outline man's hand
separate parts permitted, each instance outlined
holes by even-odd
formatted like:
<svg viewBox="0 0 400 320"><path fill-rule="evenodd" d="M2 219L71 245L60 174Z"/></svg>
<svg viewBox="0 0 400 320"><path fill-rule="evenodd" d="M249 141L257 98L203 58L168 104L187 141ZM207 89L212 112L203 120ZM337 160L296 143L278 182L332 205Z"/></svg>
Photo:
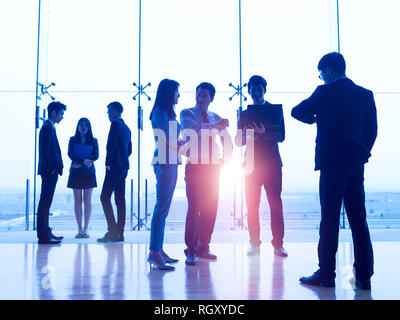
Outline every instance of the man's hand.
<svg viewBox="0 0 400 320"><path fill-rule="evenodd" d="M217 128L218 129L226 129L224 128L229 127L229 120L227 119L222 119L218 121L215 124L215 125Z"/></svg>
<svg viewBox="0 0 400 320"><path fill-rule="evenodd" d="M249 129L253 129L255 134L258 135L264 135L265 133L265 128L263 124L261 122L258 126L256 122L252 122L248 127Z"/></svg>

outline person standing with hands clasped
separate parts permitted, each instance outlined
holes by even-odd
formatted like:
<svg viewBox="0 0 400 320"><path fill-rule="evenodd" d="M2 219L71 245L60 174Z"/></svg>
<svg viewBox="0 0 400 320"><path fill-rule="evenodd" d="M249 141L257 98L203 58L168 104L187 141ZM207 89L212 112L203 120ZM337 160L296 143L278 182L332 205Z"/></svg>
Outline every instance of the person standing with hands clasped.
<svg viewBox="0 0 400 320"><path fill-rule="evenodd" d="M73 188L74 200L74 209L78 227L78 232L75 237L78 238L89 238L88 230L90 218L92 210L92 205L91 201L93 188L97 187L96 174L95 167L93 162L97 160L99 156L99 149L97 139L93 137L90 121L86 118L81 118L78 122L75 135L70 138L68 149L68 155L72 161L70 171L67 188ZM82 226L82 200L84 205L84 214L85 220L83 228Z"/></svg>

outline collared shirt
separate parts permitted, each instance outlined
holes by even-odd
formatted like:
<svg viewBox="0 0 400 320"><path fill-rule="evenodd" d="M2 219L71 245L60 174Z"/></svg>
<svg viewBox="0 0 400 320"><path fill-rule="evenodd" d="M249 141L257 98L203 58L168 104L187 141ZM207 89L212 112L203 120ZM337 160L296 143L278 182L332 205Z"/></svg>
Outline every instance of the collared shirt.
<svg viewBox="0 0 400 320"><path fill-rule="evenodd" d="M213 112L203 110L197 106L182 110L180 114L180 120L183 131L184 140L190 142L190 136L187 135L187 129L190 129L196 132L198 138L197 143L197 153L190 147L187 154L188 158L188 162L201 164L208 163L220 163L221 155L218 145L216 142L216 134L220 135L221 131L215 126L215 123L222 119L219 115ZM204 122L203 112L206 112L206 116L209 123ZM203 137L203 144L206 150L202 150L202 135ZM210 156L209 150L212 150L212 155L210 159ZM188 142L186 146L190 145Z"/></svg>
<svg viewBox="0 0 400 320"><path fill-rule="evenodd" d="M55 124L49 119L51 118L46 119L51 123L53 128L55 128Z"/></svg>

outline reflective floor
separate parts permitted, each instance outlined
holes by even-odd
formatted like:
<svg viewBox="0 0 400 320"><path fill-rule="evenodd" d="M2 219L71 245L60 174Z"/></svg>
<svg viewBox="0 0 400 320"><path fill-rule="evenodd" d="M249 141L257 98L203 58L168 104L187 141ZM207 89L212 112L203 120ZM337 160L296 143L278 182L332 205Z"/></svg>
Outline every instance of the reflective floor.
<svg viewBox="0 0 400 320"><path fill-rule="evenodd" d="M129 243L103 244L75 242L71 241L60 246L39 245L34 242L28 243L0 243L0 299L168 299L223 299L290 299L294 300L333 299L349 300L356 299L400 299L400 255L400 242L374 242L375 268L371 291L355 290L352 270L353 252L351 242L341 242L338 249L336 289L318 288L301 285L298 281L299 277L310 274L316 270L317 262L317 242L293 242L284 244L290 256L286 258L274 257L270 244L262 243L261 255L256 257L246 257L247 243L214 243L211 248L218 256L218 260L213 262L201 259L197 266L185 266L183 253L184 245L167 243L164 249L171 256L181 259L173 272L151 270L146 260L148 249L147 244Z"/></svg>

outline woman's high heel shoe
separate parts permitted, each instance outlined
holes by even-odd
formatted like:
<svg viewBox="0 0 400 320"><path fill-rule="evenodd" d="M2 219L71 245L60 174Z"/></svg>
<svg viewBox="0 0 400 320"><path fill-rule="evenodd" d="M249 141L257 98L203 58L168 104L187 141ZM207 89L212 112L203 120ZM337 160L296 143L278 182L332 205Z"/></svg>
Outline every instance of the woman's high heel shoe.
<svg viewBox="0 0 400 320"><path fill-rule="evenodd" d="M165 252L161 251L161 254L164 259L166 262L167 263L176 263L180 261L177 259L172 258L168 256Z"/></svg>
<svg viewBox="0 0 400 320"><path fill-rule="evenodd" d="M154 265L155 266L161 270L172 271L176 269L174 268L176 267L165 264L161 264L155 261L152 257L148 256L147 261L149 262L150 266Z"/></svg>

